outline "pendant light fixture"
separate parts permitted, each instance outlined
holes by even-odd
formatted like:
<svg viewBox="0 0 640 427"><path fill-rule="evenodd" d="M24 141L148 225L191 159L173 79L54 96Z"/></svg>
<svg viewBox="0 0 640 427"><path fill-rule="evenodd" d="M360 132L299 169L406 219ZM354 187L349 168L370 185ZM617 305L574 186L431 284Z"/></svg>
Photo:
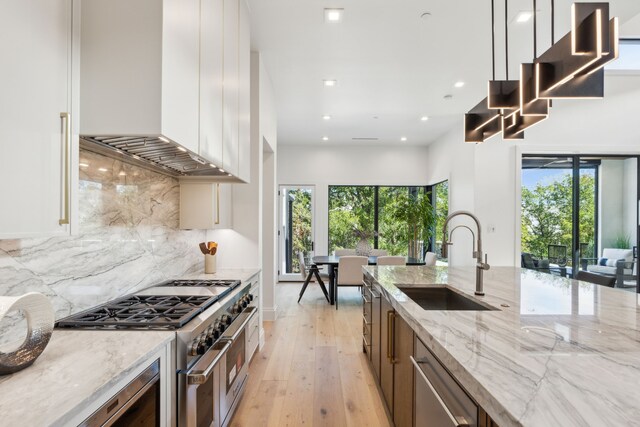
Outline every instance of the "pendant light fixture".
<svg viewBox="0 0 640 427"><path fill-rule="evenodd" d="M619 23L616 17L609 19L609 3L573 3L571 31L556 43L554 31L555 23L555 1L551 0L551 47L538 58L537 53L537 1L533 0L533 62L520 65L520 81L509 80L508 65L508 17L507 0L505 0L505 80L495 80L495 41L494 0L491 1L492 24L492 39L493 79L489 82L488 96L465 115L465 142L480 143L502 131L504 139L524 139L524 130L548 118L552 98L602 98L604 94L604 65L619 57Z"/></svg>

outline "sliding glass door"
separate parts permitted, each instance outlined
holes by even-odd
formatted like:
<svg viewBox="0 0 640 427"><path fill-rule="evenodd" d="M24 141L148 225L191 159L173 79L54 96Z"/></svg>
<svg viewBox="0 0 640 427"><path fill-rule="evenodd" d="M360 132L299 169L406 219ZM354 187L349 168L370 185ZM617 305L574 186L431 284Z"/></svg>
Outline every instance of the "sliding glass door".
<svg viewBox="0 0 640 427"><path fill-rule="evenodd" d="M522 160L521 249L521 266L527 268L532 268L552 274L574 276L580 269L616 277L616 287L638 291L637 244L639 236L638 217L639 196L638 189L638 158L634 156L541 156L525 155Z"/></svg>

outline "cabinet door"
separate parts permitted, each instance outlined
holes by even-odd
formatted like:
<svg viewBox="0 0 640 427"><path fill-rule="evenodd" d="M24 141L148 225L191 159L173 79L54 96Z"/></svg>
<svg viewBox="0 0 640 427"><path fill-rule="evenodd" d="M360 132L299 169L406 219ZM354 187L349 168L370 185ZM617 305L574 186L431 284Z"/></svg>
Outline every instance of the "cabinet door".
<svg viewBox="0 0 640 427"><path fill-rule="evenodd" d="M198 182L182 181L180 184L180 204L179 225L180 229L202 229L206 230L215 229L225 229L232 228L232 185L207 182Z"/></svg>
<svg viewBox="0 0 640 427"><path fill-rule="evenodd" d="M381 299L380 290L374 285L372 288L372 307L371 330L371 360L373 367L374 375L375 373L377 379L380 380L381 370Z"/></svg>
<svg viewBox="0 0 640 427"><path fill-rule="evenodd" d="M70 226L60 223L70 210L71 191L74 186L70 177L73 165L68 163L77 144L68 120L74 117L61 117L61 113L70 113L71 104L72 52L73 43L72 18L72 0L3 0L0 23L4 36L0 38L0 53L3 61L0 97L0 198L2 205L0 212L0 239L68 234Z"/></svg>
<svg viewBox="0 0 640 427"><path fill-rule="evenodd" d="M414 369L410 358L414 353L414 336L413 331L401 316L397 315L394 319L394 332L393 336L394 342L394 397L393 416L395 427L413 427L413 396L414 388L413 384L414 376Z"/></svg>
<svg viewBox="0 0 640 427"><path fill-rule="evenodd" d="M167 137L179 143L194 153L199 153L199 117L200 77L199 72L200 54L199 50L200 36L200 0L164 0L163 16L162 95L162 133Z"/></svg>
<svg viewBox="0 0 640 427"><path fill-rule="evenodd" d="M238 176L242 181L250 182L251 164L250 116L250 90L251 85L250 68L250 17L248 8L245 0L240 0L239 33L239 130L238 153Z"/></svg>
<svg viewBox="0 0 640 427"><path fill-rule="evenodd" d="M237 175L238 169L238 138L239 126L238 115L239 95L238 88L239 54L238 48L239 44L239 0L224 0L224 64L223 97L223 167L227 172Z"/></svg>
<svg viewBox="0 0 640 427"><path fill-rule="evenodd" d="M381 298L381 315L380 320L381 328L380 341L381 345L380 370L380 383L385 401L391 414L393 410L393 370L392 349L393 341L392 337L393 331L393 324L395 312L388 300L383 295Z"/></svg>
<svg viewBox="0 0 640 427"><path fill-rule="evenodd" d="M222 167L223 145L223 128L222 124L223 108L223 0L201 0L201 24L200 41L201 45L200 72L200 155L212 162L218 167Z"/></svg>

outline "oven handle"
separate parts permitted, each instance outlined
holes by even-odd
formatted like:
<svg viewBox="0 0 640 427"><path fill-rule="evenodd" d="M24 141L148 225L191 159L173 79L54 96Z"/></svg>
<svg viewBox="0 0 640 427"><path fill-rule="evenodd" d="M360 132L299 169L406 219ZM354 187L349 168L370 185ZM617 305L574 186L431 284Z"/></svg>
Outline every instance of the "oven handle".
<svg viewBox="0 0 640 427"><path fill-rule="evenodd" d="M196 384L201 384L205 383L222 357L225 355L231 344L230 342L223 341L219 341L202 356L200 360L186 373L187 380L187 384L191 385Z"/></svg>
<svg viewBox="0 0 640 427"><path fill-rule="evenodd" d="M220 339L231 341L231 342L235 341L242 332L245 327L253 318L257 313L257 308L254 306L248 306L240 313L236 319L231 325L224 333Z"/></svg>

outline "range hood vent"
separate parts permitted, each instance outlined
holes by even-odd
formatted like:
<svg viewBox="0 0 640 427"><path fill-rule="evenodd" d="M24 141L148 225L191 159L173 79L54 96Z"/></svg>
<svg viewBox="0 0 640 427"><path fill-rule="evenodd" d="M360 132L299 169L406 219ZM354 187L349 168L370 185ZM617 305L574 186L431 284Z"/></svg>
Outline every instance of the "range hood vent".
<svg viewBox="0 0 640 427"><path fill-rule="evenodd" d="M164 174L175 177L185 177L189 176L202 177L228 177L227 173L222 171L199 156L172 142L165 141L164 137L154 136L91 136L81 135L81 148Z"/></svg>

